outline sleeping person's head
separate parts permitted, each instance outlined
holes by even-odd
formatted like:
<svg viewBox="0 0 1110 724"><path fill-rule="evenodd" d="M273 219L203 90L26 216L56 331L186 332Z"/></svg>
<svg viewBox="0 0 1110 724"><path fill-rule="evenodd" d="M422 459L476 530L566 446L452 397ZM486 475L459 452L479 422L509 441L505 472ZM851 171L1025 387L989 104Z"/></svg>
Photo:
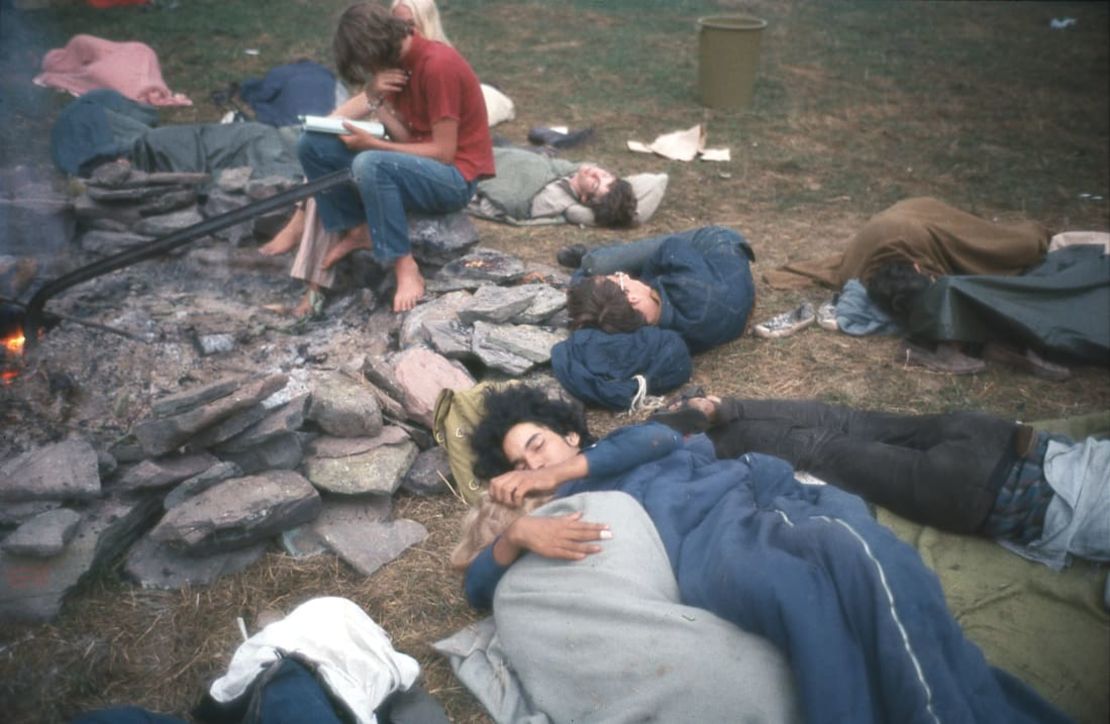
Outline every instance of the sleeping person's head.
<svg viewBox="0 0 1110 724"><path fill-rule="evenodd" d="M649 285L622 272L604 276L600 275L590 276L571 286L567 292L567 308L570 329L596 328L608 333L632 332L645 325L658 324L661 314L661 306L657 293Z"/></svg>
<svg viewBox="0 0 1110 724"><path fill-rule="evenodd" d="M593 164L586 163L581 165L568 181L581 202L593 211L596 225L616 228L631 226L636 221L637 201L630 183L607 170Z"/></svg>
<svg viewBox="0 0 1110 724"><path fill-rule="evenodd" d="M883 265L864 281L864 285L871 300L895 319L901 322L907 322L919 298L933 283L933 278L924 272L915 264L903 262L891 262Z"/></svg>
<svg viewBox="0 0 1110 724"><path fill-rule="evenodd" d="M485 414L471 436L471 444L476 456L474 471L479 478L489 479L514 469L533 470L564 462L577 454L592 441L580 409L571 403L550 398L541 390L521 385L512 385L500 390L492 389L484 395Z"/></svg>

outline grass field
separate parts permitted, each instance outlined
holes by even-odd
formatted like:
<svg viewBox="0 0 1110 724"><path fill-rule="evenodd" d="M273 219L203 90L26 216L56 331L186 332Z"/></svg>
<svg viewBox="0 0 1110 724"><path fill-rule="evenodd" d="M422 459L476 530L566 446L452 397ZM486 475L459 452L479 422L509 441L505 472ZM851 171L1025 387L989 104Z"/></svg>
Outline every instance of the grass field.
<svg viewBox="0 0 1110 724"><path fill-rule="evenodd" d="M501 87L516 103L518 117L495 132L522 143L530 126L559 124L596 128L593 142L569 155L629 172L664 171L671 175L667 198L656 217L634 237L717 223L735 226L751 238L757 257L756 274L790 260L818 257L841 248L870 215L906 196L932 195L991 219L1033 218L1059 229L1110 229L1110 5L1103 3L945 3L652 0L452 0L440 4L446 30L483 79ZM332 560L293 562L275 552L245 573L206 589L168 593L137 590L108 572L71 601L56 624L0 630L0 698L7 721L56 721L93 706L133 702L162 711L184 712L225 665L238 640L235 618L290 607L314 595L343 595L355 600L392 634L398 648L420 658L429 688L458 722L486 722L484 713L427 645L473 619L446 564L461 511L454 502L400 498L397 513L427 525L430 539L368 580ZM66 99L28 84L40 54L78 32L147 42L158 52L167 84L195 99L194 107L163 112L163 123L211 122L221 115L209 92L301 57L329 63L331 29L346 0L182 0L150 7L97 11L78 4L16 14L4 0L0 84L0 148L4 163L47 163L45 128ZM746 337L697 358L694 379L722 396L805 397L906 412L978 409L1021 419L1053 418L1110 408L1110 377L1104 369L1081 369L1066 383L1053 383L995 368L971 378L945 377L901 367L891 338L854 338L813 330L770 343ZM743 112L707 111L697 103L697 17L741 11L768 19L753 107ZM547 264L564 243L609 241L613 235L597 230L505 227L482 223L483 243ZM626 151L626 139L642 139L705 122L710 146L731 148L729 163L678 163ZM824 301L827 291L781 292L759 283L756 320L805 300ZM601 431L619 422L609 414L591 413L591 423ZM1052 17L1076 17L1070 29L1052 30Z"/></svg>

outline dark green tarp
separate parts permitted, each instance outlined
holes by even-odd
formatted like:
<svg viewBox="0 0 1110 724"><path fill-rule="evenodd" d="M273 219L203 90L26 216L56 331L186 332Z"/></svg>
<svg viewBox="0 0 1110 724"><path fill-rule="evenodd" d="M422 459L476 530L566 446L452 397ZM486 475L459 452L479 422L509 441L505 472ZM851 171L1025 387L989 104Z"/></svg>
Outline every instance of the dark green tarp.
<svg viewBox="0 0 1110 724"><path fill-rule="evenodd" d="M1048 254L1040 265L1019 276L974 275L941 277L919 300L909 321L910 336L919 339L981 343L992 341L1007 341L1035 349L1039 352L1110 367L1110 259L1100 246L1072 246Z"/></svg>

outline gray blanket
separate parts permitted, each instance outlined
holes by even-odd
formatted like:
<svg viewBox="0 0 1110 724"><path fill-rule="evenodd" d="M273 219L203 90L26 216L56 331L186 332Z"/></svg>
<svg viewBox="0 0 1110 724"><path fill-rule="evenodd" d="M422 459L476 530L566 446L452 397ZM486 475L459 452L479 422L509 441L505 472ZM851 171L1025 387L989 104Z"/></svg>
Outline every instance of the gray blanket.
<svg viewBox="0 0 1110 724"><path fill-rule="evenodd" d="M765 640L747 633L705 611L679 604L677 585L656 529L639 504L622 492L590 493L555 501L535 512L539 515L561 515L581 510L586 520L609 523L614 538L603 543L603 551L580 562L557 561L527 554L513 566L498 586L494 604L496 632L487 620L435 646L450 658L456 673L499 722L799 721L792 680L785 658Z"/></svg>

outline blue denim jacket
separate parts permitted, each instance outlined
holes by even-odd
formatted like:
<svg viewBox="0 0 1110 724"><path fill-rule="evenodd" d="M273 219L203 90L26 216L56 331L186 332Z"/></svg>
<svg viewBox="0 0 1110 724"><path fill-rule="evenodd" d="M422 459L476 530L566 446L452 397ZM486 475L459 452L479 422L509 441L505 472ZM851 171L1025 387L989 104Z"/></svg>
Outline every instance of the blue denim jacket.
<svg viewBox="0 0 1110 724"><path fill-rule="evenodd" d="M677 331L683 338L693 353L701 352L734 339L744 332L754 301L754 285L749 264L751 252L747 242L740 234L722 227L705 227L696 231L694 239L678 236L665 240L643 269L641 280L653 287L659 294L662 309L658 326Z"/></svg>

